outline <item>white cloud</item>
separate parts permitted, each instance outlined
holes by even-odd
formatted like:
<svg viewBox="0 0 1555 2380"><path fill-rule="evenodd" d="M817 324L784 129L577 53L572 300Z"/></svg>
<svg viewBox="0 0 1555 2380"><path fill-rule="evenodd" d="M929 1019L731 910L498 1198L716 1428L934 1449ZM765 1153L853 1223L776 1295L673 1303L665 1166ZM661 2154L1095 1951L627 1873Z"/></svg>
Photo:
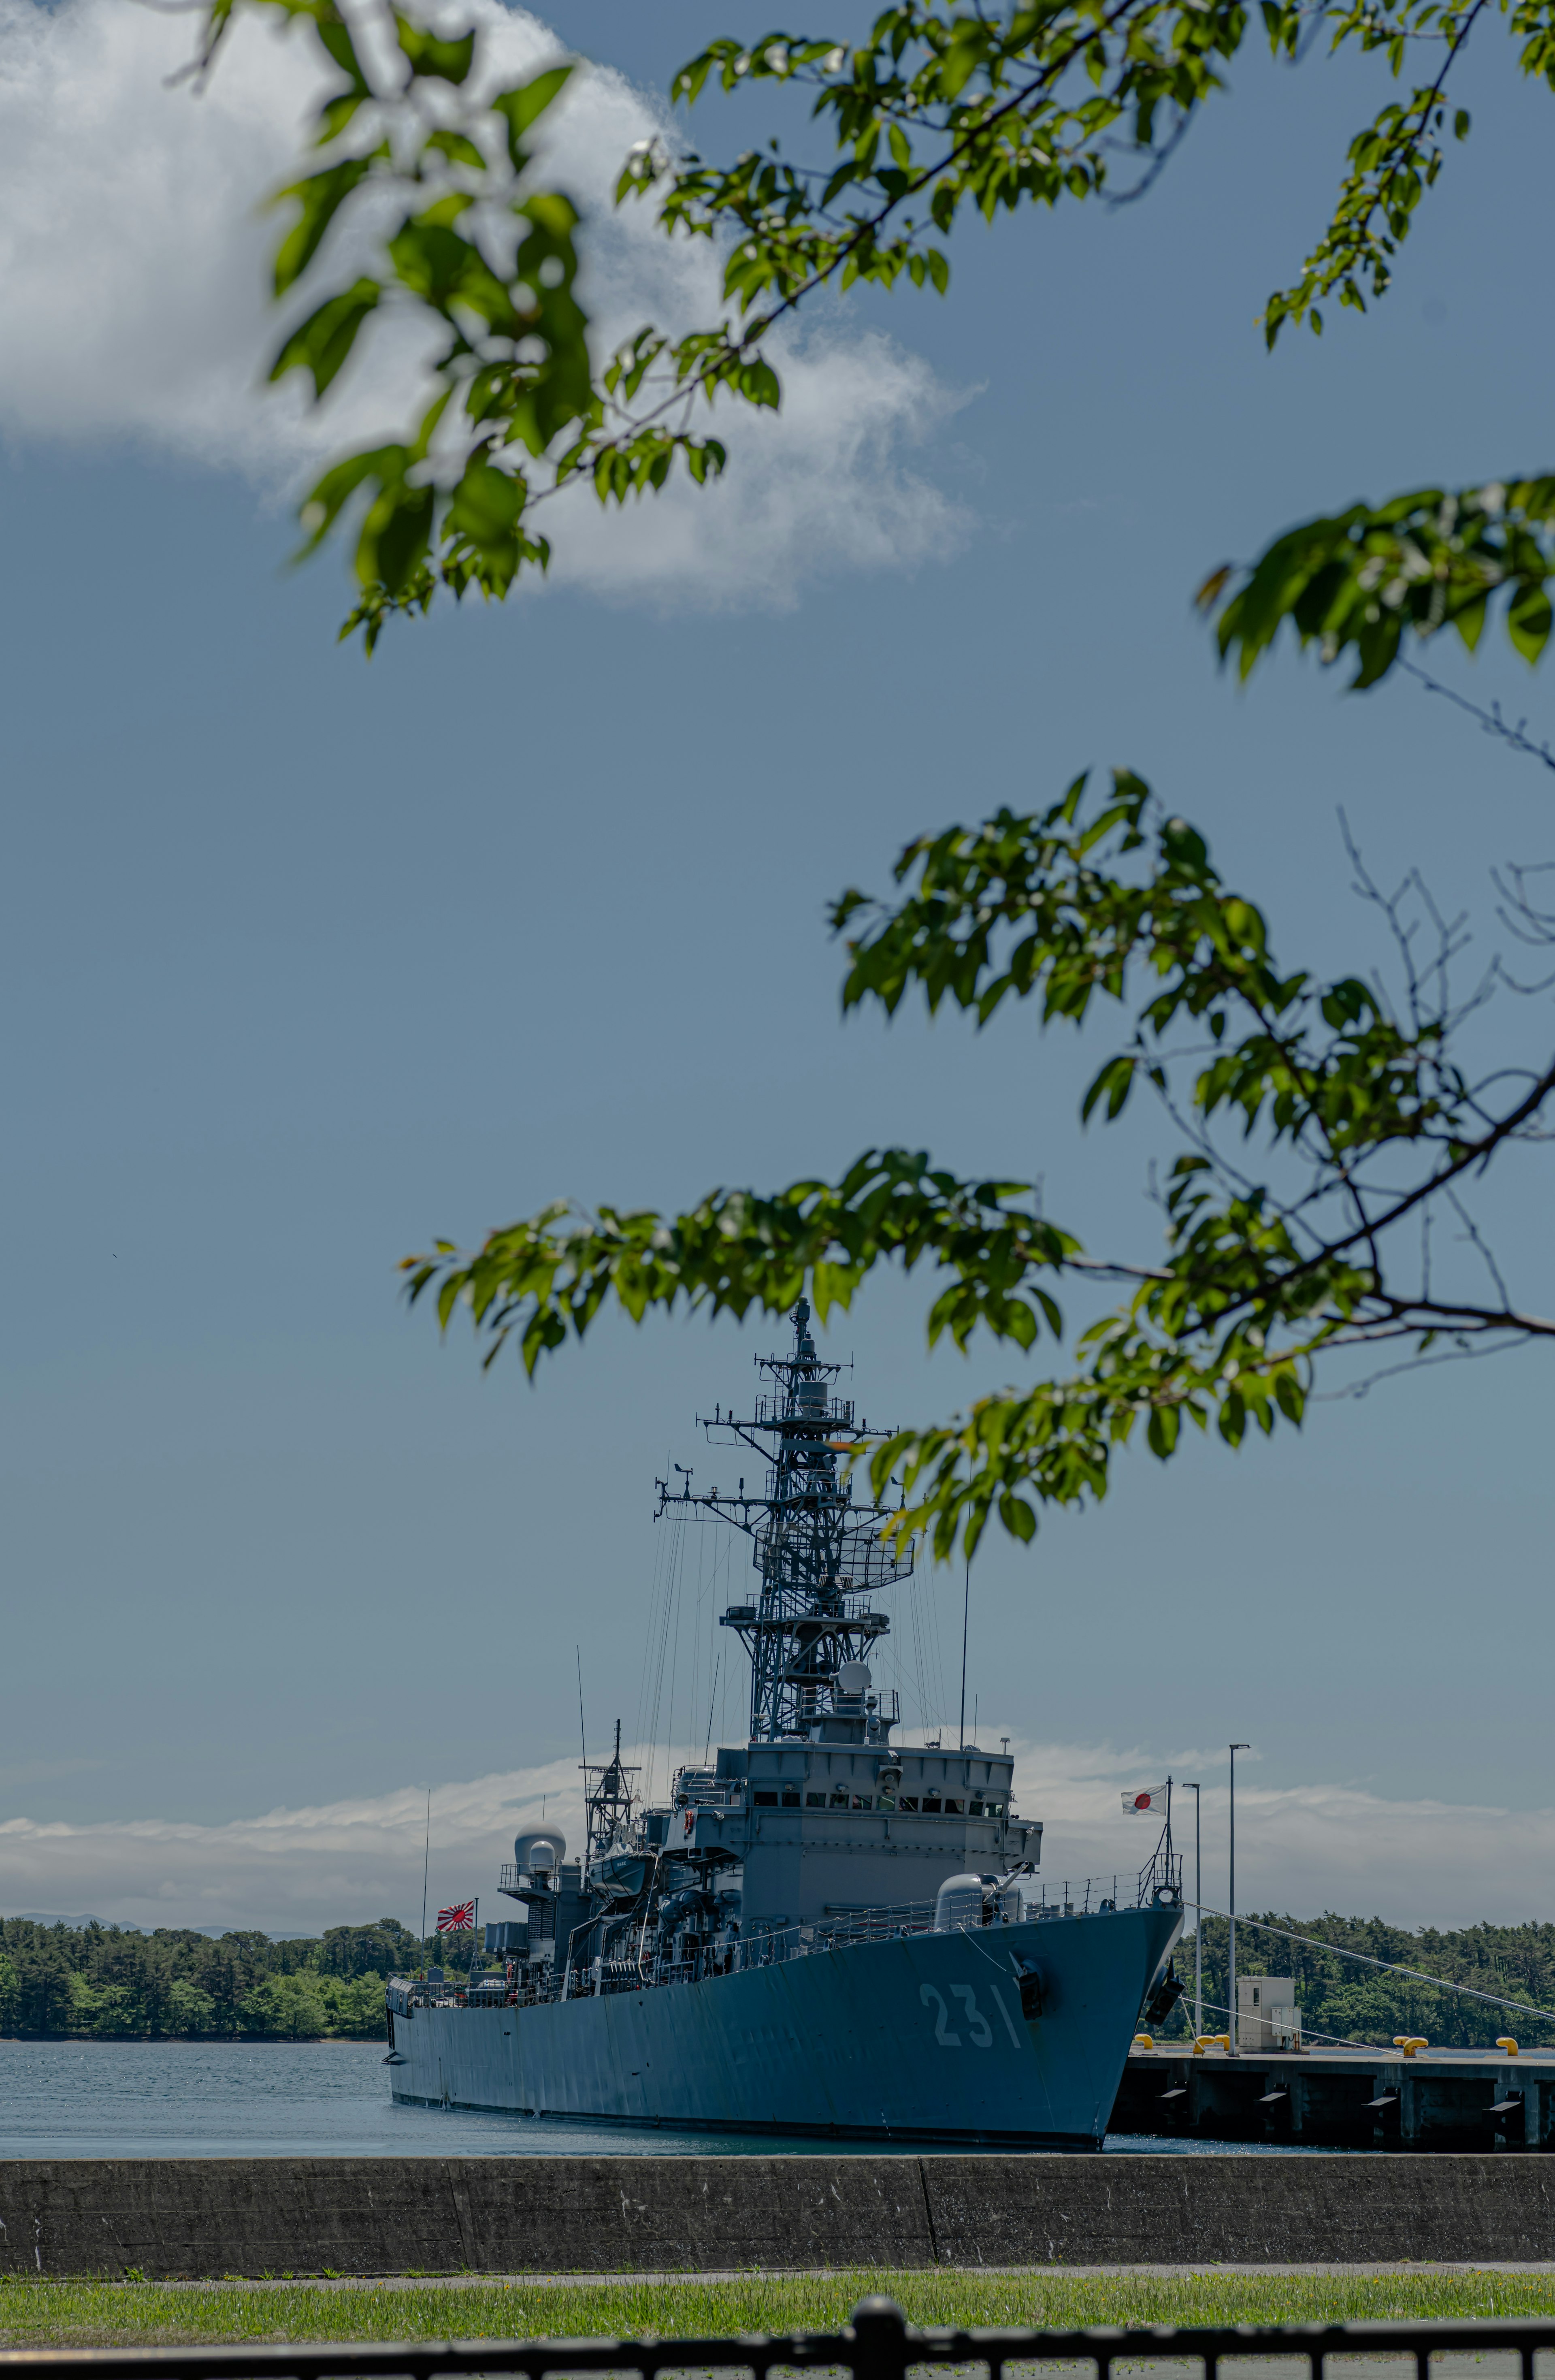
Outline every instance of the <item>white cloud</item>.
<svg viewBox="0 0 1555 2380"><path fill-rule="evenodd" d="M415 396L419 354L408 339L379 327L321 414L305 412L298 382L277 392L261 386L277 328L265 298L266 259L275 233L256 204L290 169L316 71L305 31L243 19L202 96L165 84L188 55L193 20L115 0L0 1L0 423L15 440L128 441L244 476L273 496L341 445L399 428ZM968 516L903 460L959 403L923 362L880 335L832 329L774 343L785 399L778 419L719 407L732 464L723 485L698 492L684 485L608 518L584 492L555 507L556 577L617 598L788 604L804 580L838 568L909 567L962 543ZM588 305L606 347L650 320L670 330L717 318L717 263L707 243L665 242L644 205L613 214L608 193L627 148L659 127L654 104L610 69L590 67L558 106L546 169L589 214ZM504 73L523 73L556 52L555 37L533 17L479 0Z"/></svg>
<svg viewBox="0 0 1555 2380"><path fill-rule="evenodd" d="M16 1819L0 1824L0 1909L83 1912L137 1925L254 1926L304 1932L392 1914L419 1924L426 1802L422 1790L409 1786L386 1794L208 1825L148 1818L79 1825ZM479 1891L489 1916L514 1912L495 1897L496 1871L520 1828L539 1821L542 1803L576 1849L578 1835L577 1764L563 1760L547 1768L510 1772L437 1787L432 1801L430 1887L433 1905Z"/></svg>
<svg viewBox="0 0 1555 2380"><path fill-rule="evenodd" d="M419 1922L425 1800L417 1787L391 1793L210 1826L151 1819L71 1825L17 1818L0 1825L0 1911L91 1912L134 1925L250 1925L302 1932L392 1914ZM1238 1900L1243 1909L1373 1915L1404 1925L1512 1922L1551 1913L1538 1884L1555 1861L1555 1809L1520 1811L1384 1799L1357 1785L1276 1789L1238 1783ZM1106 1747L1016 1743L1018 1807L1046 1824L1042 1873L1050 1888L1086 1875L1130 1876L1155 1846L1154 1826L1123 1816L1118 1789L1160 1782L1160 1758ZM437 1787L431 1810L431 1904L480 1891L485 1914L500 1913L495 1875L516 1832L539 1822L542 1803L575 1851L580 1839L577 1766L566 1758L547 1767L511 1771ZM1221 1790L1204 1795L1205 1902L1224 1907L1225 1797ZM1191 1851L1191 1804L1181 1799L1179 1842ZM1203 1774L1209 1761L1193 1755L1176 1767ZM667 1773L661 1746L655 1775Z"/></svg>
<svg viewBox="0 0 1555 2380"><path fill-rule="evenodd" d="M1522 1810L1385 1798L1360 1782L1272 1788L1254 1782L1239 1761L1236 1800L1238 1905L1241 1910L1373 1915L1404 1926L1512 1923L1552 1915L1547 1878L1555 1864L1555 1808ZM1136 1872L1155 1846L1153 1822L1123 1815L1120 1789L1160 1785L1165 1766L1159 1754L1047 1743L1025 1750L1017 1771L1022 1812L1046 1819L1043 1870L1052 1885L1069 1876ZM1222 1911L1227 1904L1227 1794L1218 1784L1201 1796L1205 1906ZM1187 1889L1193 1893L1193 1797L1179 1792L1172 1809L1177 1849L1186 1852ZM1224 1753L1198 1751L1172 1760L1174 1774L1204 1777L1223 1764Z"/></svg>

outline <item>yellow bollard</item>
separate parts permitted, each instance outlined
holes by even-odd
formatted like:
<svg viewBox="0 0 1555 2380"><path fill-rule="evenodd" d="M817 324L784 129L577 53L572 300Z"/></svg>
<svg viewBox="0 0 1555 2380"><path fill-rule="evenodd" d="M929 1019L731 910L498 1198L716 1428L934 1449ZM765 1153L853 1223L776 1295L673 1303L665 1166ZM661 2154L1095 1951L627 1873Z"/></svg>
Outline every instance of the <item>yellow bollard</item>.
<svg viewBox="0 0 1555 2380"><path fill-rule="evenodd" d="M1152 2036L1146 2034L1136 2034L1134 2037L1132 2046L1136 2049L1141 2048L1153 2050L1155 2044Z"/></svg>
<svg viewBox="0 0 1555 2380"><path fill-rule="evenodd" d="M1512 2057L1516 2057L1519 2053L1519 2043L1512 2037L1503 2036L1498 2038L1495 2046Z"/></svg>
<svg viewBox="0 0 1555 2380"><path fill-rule="evenodd" d="M1202 2055L1207 2047L1213 2046L1221 2046L1229 2052L1231 2045L1229 2033L1221 2034L1198 2036L1194 2041L1193 2055L1197 2057Z"/></svg>
<svg viewBox="0 0 1555 2380"><path fill-rule="evenodd" d="M1405 2058L1413 2058L1418 2051L1429 2048L1426 2037L1399 2035L1393 2037L1393 2046L1399 2047Z"/></svg>

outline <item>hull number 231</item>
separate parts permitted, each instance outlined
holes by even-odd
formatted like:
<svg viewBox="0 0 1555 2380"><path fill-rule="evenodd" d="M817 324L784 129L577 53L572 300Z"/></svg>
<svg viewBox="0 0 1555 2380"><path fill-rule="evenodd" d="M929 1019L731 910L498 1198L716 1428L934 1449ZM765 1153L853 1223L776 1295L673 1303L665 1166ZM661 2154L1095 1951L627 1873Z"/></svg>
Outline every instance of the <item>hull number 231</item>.
<svg viewBox="0 0 1555 2380"><path fill-rule="evenodd" d="M935 2042L943 2048L959 2049L965 2041L977 2049L986 2049L992 2046L995 2037L988 2018L978 2005L976 1989L966 1983L949 1985L950 1998L958 2004L954 2027L944 1996L936 1985L925 1982L920 1988L920 2005L935 2012ZM997 1985L987 1987L1014 2049L1020 2049L1022 2041Z"/></svg>

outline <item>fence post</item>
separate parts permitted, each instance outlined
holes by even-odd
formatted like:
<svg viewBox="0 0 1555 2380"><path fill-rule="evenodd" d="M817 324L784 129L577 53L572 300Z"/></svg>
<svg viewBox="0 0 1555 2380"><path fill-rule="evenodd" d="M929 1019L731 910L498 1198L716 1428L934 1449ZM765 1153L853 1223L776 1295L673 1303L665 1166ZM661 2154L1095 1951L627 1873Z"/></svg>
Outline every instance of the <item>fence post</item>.
<svg viewBox="0 0 1555 2380"><path fill-rule="evenodd" d="M906 2325L901 2307L885 2296L871 2296L861 2300L853 2311L849 2324L856 2342L853 2367L855 2380L904 2380L908 2360Z"/></svg>

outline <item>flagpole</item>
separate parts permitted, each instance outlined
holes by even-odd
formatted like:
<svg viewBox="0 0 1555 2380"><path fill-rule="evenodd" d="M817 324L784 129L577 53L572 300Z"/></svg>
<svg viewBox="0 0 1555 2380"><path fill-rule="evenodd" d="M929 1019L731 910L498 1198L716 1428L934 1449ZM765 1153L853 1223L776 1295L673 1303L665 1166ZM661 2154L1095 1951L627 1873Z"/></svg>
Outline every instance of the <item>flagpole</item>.
<svg viewBox="0 0 1555 2380"><path fill-rule="evenodd" d="M428 1880L430 1869L430 1820L431 1788L427 1788L427 1801L424 1853L423 1894L420 1954L420 1965L423 1980L427 1964L426 1954L426 1927L428 1909Z"/></svg>
<svg viewBox="0 0 1555 2380"><path fill-rule="evenodd" d="M1232 1743L1230 1748L1229 1884L1229 1944L1228 2021L1231 2054L1238 2053L1238 2031L1236 1996L1235 1943L1234 1799L1234 1759L1236 1751L1249 1749L1246 1743Z"/></svg>
<svg viewBox="0 0 1555 2380"><path fill-rule="evenodd" d="M966 1560L964 1600L964 1626L959 1720L959 1749L965 1752L965 1699L966 1680L969 1609L970 1555Z"/></svg>
<svg viewBox="0 0 1555 2380"><path fill-rule="evenodd" d="M1184 1779L1184 1790L1193 1790L1196 1796L1196 1902L1195 2018L1195 2037L1203 2034L1202 1963L1202 1896L1200 1813L1200 1786L1196 1782Z"/></svg>

